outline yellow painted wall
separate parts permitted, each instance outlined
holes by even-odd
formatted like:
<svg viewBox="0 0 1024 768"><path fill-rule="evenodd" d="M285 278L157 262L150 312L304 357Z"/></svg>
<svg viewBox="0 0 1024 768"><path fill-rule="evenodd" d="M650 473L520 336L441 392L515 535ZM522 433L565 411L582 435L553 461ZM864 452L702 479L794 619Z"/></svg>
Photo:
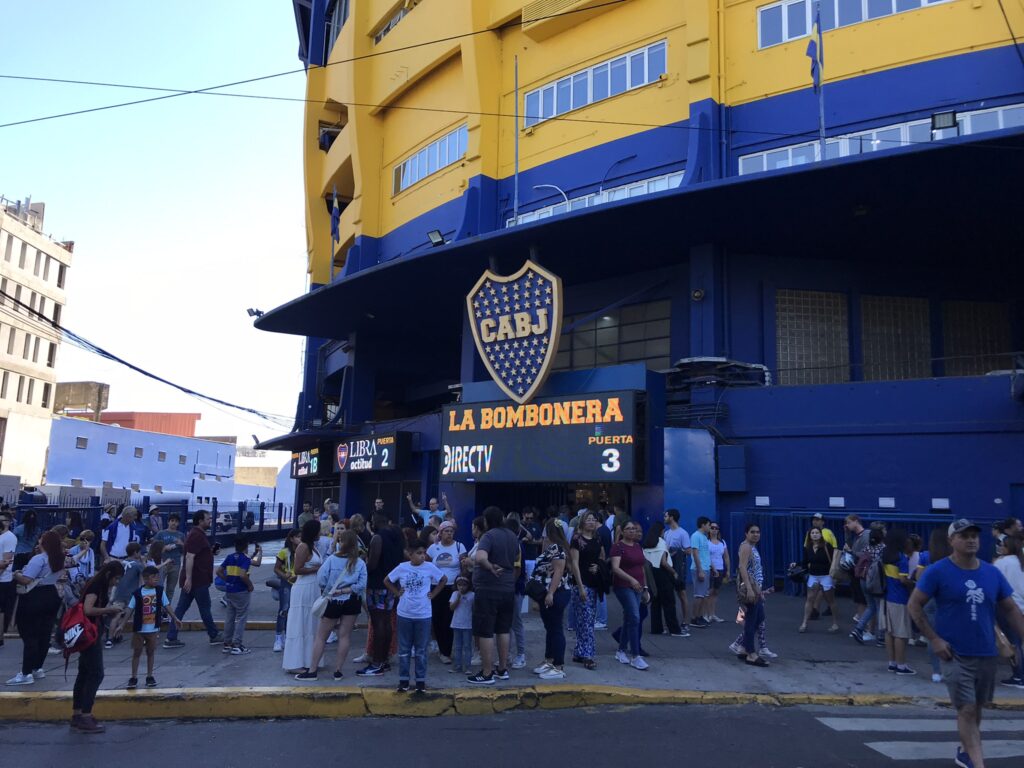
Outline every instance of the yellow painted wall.
<svg viewBox="0 0 1024 768"><path fill-rule="evenodd" d="M826 55L824 73L826 83L939 58L1006 45L1010 39L997 0L954 0L829 31L823 36ZM726 0L725 50L726 62L725 102L732 106L810 86L809 61L806 55L807 37L758 51L756 8L768 4L757 0ZM1024 5L1003 1L1014 28L1024 31Z"/></svg>
<svg viewBox="0 0 1024 768"><path fill-rule="evenodd" d="M342 253L357 235L380 236L465 192L467 179L480 174L499 179L513 174L514 119L513 58L519 56L520 112L526 92L593 64L662 39L668 39L668 74L664 81L625 93L520 132L520 167L524 170L661 125L687 119L691 103L710 98L733 106L809 86L806 38L762 51L757 46L757 0L632 0L573 15L573 24L541 22L520 26L523 9L559 13L590 5L592 0L544 0L541 4L512 0L423 0L376 46L372 37L400 6L402 0L357 1L325 68L310 68L305 143L307 214L312 282L326 282L330 275L329 217L323 199L335 185L349 205L342 217ZM826 32L826 82L1007 43L1007 31L995 0L957 0ZM392 189L393 167L424 145L466 122L470 130L467 157L395 196ZM347 125L329 154L317 149L318 123L338 120L338 104L347 104ZM1011 2L1006 5L1015 26L1024 32L1024 5Z"/></svg>

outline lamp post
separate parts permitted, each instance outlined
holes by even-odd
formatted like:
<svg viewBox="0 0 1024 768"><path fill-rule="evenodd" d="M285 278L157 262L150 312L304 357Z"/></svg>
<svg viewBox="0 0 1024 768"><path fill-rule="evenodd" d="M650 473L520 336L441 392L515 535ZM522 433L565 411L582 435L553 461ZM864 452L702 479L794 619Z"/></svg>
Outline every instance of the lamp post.
<svg viewBox="0 0 1024 768"><path fill-rule="evenodd" d="M548 188L553 189L562 195L566 204L568 211L569 205L569 199L567 195L564 190L557 186L553 184L540 184L538 185L534 185L532 189L537 190L543 188Z"/></svg>

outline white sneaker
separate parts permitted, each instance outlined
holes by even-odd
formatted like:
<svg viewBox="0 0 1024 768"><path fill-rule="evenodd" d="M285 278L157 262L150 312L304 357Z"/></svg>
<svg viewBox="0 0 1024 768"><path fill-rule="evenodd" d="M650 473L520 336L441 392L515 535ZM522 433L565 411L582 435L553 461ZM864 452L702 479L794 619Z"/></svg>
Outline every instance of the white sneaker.
<svg viewBox="0 0 1024 768"><path fill-rule="evenodd" d="M649 669L649 664L641 656L637 656L630 661L630 665L635 669L643 671Z"/></svg>
<svg viewBox="0 0 1024 768"><path fill-rule="evenodd" d="M729 651L735 654L745 653L745 649L739 645L740 644L736 642L734 642L728 646Z"/></svg>
<svg viewBox="0 0 1024 768"><path fill-rule="evenodd" d="M533 673L540 675L553 668L549 662L545 661L545 662L538 666L533 669Z"/></svg>
<svg viewBox="0 0 1024 768"><path fill-rule="evenodd" d="M16 676L6 681L6 684L11 686L18 685L30 685L34 683L34 679L32 674L24 675L19 672Z"/></svg>
<svg viewBox="0 0 1024 768"><path fill-rule="evenodd" d="M759 655L769 659L777 659L778 655L766 647L762 647L759 652L758 651Z"/></svg>
<svg viewBox="0 0 1024 768"><path fill-rule="evenodd" d="M278 635L275 638L275 640L273 648L273 652L283 652L284 648L284 640L282 636Z"/></svg>
<svg viewBox="0 0 1024 768"><path fill-rule="evenodd" d="M369 654L365 653L352 660L352 663L357 664L361 664L368 663L370 660Z"/></svg>
<svg viewBox="0 0 1024 768"><path fill-rule="evenodd" d="M526 659L525 655L521 654L515 657L512 661L510 665L512 669L520 669L525 668L526 664Z"/></svg>
<svg viewBox="0 0 1024 768"><path fill-rule="evenodd" d="M598 622L599 623L595 623L594 628L596 630L607 630L607 624Z"/></svg>
<svg viewBox="0 0 1024 768"><path fill-rule="evenodd" d="M45 671L41 668L36 670L31 674L35 680L45 679L46 675Z"/></svg>
<svg viewBox="0 0 1024 768"><path fill-rule="evenodd" d="M865 630L862 634L862 638L864 643L875 642L877 637L871 633Z"/></svg>
<svg viewBox="0 0 1024 768"><path fill-rule="evenodd" d="M547 680L556 679L563 679L566 677L566 673L562 670L554 667L549 667L547 670L539 674L539 678Z"/></svg>
<svg viewBox="0 0 1024 768"><path fill-rule="evenodd" d="M441 654L439 654L439 659L442 664L447 665L452 664L452 658Z"/></svg>
<svg viewBox="0 0 1024 768"><path fill-rule="evenodd" d="M63 653L63 649L58 647L51 646L48 650L48 655L59 655Z"/></svg>
<svg viewBox="0 0 1024 768"><path fill-rule="evenodd" d="M475 652L472 657L470 662L471 666L474 666L482 664L482 660L480 654Z"/></svg>
<svg viewBox="0 0 1024 768"><path fill-rule="evenodd" d="M329 636L326 642L328 645L332 644L336 644L338 639L336 631L332 631Z"/></svg>
<svg viewBox="0 0 1024 768"><path fill-rule="evenodd" d="M714 622L715 623L724 623L725 620L716 615L713 615L709 617L710 621Z"/></svg>
<svg viewBox="0 0 1024 768"><path fill-rule="evenodd" d="M943 679L942 675L934 672L931 676L932 683L942 683Z"/></svg>
<svg viewBox="0 0 1024 768"><path fill-rule="evenodd" d="M623 664L631 664L630 657L624 652L620 650L616 651L615 658L617 661Z"/></svg>

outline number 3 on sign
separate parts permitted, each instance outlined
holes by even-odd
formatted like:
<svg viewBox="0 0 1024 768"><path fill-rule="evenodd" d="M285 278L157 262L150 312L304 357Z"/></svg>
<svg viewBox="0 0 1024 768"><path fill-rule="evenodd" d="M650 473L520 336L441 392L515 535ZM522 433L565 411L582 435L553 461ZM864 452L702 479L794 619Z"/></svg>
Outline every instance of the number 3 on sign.
<svg viewBox="0 0 1024 768"><path fill-rule="evenodd" d="M601 465L602 470L609 473L617 472L621 468L620 453L618 449L609 448L602 452L602 456L605 460Z"/></svg>

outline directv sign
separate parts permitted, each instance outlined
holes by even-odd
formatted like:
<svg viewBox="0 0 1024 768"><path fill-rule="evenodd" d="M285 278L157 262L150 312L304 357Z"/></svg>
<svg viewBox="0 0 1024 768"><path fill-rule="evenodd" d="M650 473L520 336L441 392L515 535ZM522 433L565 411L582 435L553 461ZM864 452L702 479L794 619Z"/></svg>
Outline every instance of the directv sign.
<svg viewBox="0 0 1024 768"><path fill-rule="evenodd" d="M634 482L637 444L643 439L637 432L635 394L629 391L561 397L537 398L527 404L501 402L447 406L442 414L441 479L451 481L496 482L560 482L565 481Z"/></svg>
<svg viewBox="0 0 1024 768"><path fill-rule="evenodd" d="M388 434L353 437L341 442L336 446L334 456L334 467L336 471L345 472L385 471L403 468L408 459L411 442L411 435L408 431Z"/></svg>
<svg viewBox="0 0 1024 768"><path fill-rule="evenodd" d="M291 470L290 474L291 478L300 478L314 476L318 475L320 468L320 462L319 449L313 449L305 451L292 453L291 462Z"/></svg>

